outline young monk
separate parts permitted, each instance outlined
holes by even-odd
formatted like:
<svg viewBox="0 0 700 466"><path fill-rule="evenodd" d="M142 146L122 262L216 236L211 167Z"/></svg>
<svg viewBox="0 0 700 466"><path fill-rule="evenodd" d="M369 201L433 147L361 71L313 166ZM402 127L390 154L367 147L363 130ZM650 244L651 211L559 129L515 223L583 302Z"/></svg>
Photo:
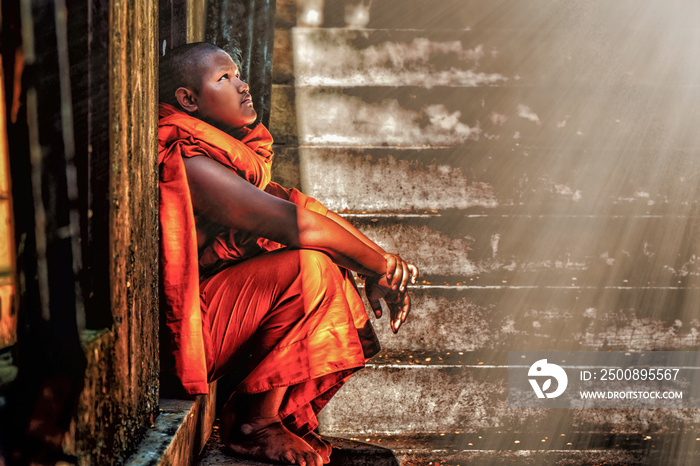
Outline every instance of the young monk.
<svg viewBox="0 0 700 466"><path fill-rule="evenodd" d="M231 453L261 460L318 466L329 461L331 446L313 430L318 426L316 415L348 377L380 349L350 271L365 277L365 292L377 318L382 315L380 300L389 308L391 329L396 333L409 314L410 300L406 287L417 278L418 270L395 254L387 253L339 216L296 189L286 189L270 181L272 137L263 125L247 129L257 118L247 84L241 80L237 64L226 52L210 44L194 43L171 50L160 61L159 147L162 299L166 333L162 342L169 352L163 359L165 367L169 364L185 391L191 394L206 393L207 383L233 371L240 381L221 413L221 439Z"/></svg>

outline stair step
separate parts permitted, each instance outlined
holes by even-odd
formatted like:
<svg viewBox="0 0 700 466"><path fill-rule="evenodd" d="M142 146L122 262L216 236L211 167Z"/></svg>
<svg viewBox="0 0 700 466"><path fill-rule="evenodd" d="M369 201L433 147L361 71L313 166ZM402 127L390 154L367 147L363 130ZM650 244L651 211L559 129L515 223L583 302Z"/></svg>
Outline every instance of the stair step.
<svg viewBox="0 0 700 466"><path fill-rule="evenodd" d="M486 51L484 42L475 42L474 34L468 31L444 32L296 28L292 30L275 30L278 57L288 57L283 60L273 78L275 83L294 83L297 87L312 86L344 87L363 86L485 86L505 84L510 78L495 70L500 69L512 71L514 66L503 67L493 63L489 58L489 53L496 57L496 48Z"/></svg>
<svg viewBox="0 0 700 466"><path fill-rule="evenodd" d="M315 88L272 85L271 131L278 143L298 143L302 145L375 147L410 147L417 148L462 146L472 151L483 151L498 147L511 157L525 156L536 148L568 148L585 147L593 153L599 150L654 150L664 153L675 150L700 147L700 134L692 129L700 125L700 112L691 111L700 105L700 95L688 87L643 88L596 85L590 87L518 87L514 86L488 87L359 87L345 88L331 87ZM676 124L679 112L683 114L683 125Z"/></svg>
<svg viewBox="0 0 700 466"><path fill-rule="evenodd" d="M210 436L215 418L216 392L217 382L209 383L209 394L197 396L195 400L167 399L160 399L160 413L153 424L139 444L137 450L126 462L126 466L163 466L192 464L201 452Z"/></svg>
<svg viewBox="0 0 700 466"><path fill-rule="evenodd" d="M447 283L505 287L520 286L539 286L677 288L698 286L700 244L691 240L697 236L700 223L697 217L677 217L513 216L471 215L466 212L455 212L450 215L362 216L348 216L352 223L386 250L395 252L421 267L423 278L433 284Z"/></svg>
<svg viewBox="0 0 700 466"><path fill-rule="evenodd" d="M527 2L514 2L507 0L492 0L486 3L480 0L384 0L370 2L355 0L326 0L322 12L323 20L321 25L325 27L346 27L345 6L362 3L369 6L367 28L408 29L471 29L492 28L515 29L541 29L546 26L570 30L592 28L597 31L606 29L641 28L652 30L658 28L658 23L672 17L677 19L677 29L692 29L697 25L694 20L700 13L698 4L692 0L682 0L671 3L660 1L646 2L643 9L635 0L619 0L613 5L603 0L590 0L583 2L564 2L553 7L549 0L531 0ZM277 0L278 15L277 26L291 27L296 24L295 15L302 13L303 8L295 6L295 0Z"/></svg>
<svg viewBox="0 0 700 466"><path fill-rule="evenodd" d="M340 211L347 209L358 211L368 210L373 211L423 209L439 209L479 207L492 208L498 205L492 186L469 178L470 170L451 165L450 162L465 165L469 159L463 150L445 149L412 150L371 148L365 149L304 147L288 149L283 146L276 148L276 161L299 159L300 172L305 175L298 181L309 194L328 203L329 208ZM284 180L293 184L295 180Z"/></svg>
<svg viewBox="0 0 700 466"><path fill-rule="evenodd" d="M515 451L561 451L608 450L643 451L649 453L654 449L660 450L669 445L680 444L700 450L700 442L697 434L685 433L645 435L638 433L598 433L576 432L561 435L554 432L527 432L489 433L463 433L407 435L371 435L356 437L349 437L350 440L375 444L397 451L405 451L409 449L416 451L422 449L436 451L485 451L492 450Z"/></svg>
<svg viewBox="0 0 700 466"><path fill-rule="evenodd" d="M333 446L333 451L330 466L399 466L392 451L381 446L339 438L327 438ZM217 427L211 437L198 461L196 466L211 466L223 464L235 466L267 466L280 463L268 463L232 457L224 453Z"/></svg>
<svg viewBox="0 0 700 466"><path fill-rule="evenodd" d="M482 356L483 365L457 364L409 364L375 360L352 377L321 412L319 418L321 434L334 436L361 435L369 434L486 433L539 432L553 437L575 433L618 432L624 424L624 432L642 434L663 432L668 433L694 432L700 429L700 412L696 409L644 409L634 408L606 409L513 409L508 406L507 365Z"/></svg>
<svg viewBox="0 0 700 466"><path fill-rule="evenodd" d="M665 464L692 464L700 455L700 444L696 434L667 434L646 436L638 434L574 433L562 436L523 432L519 433L459 434L391 435L374 435L351 438L393 450L398 460L403 466L438 464L442 466L457 464L563 464L567 465L596 464L621 465L660 464L661 459L666 459Z"/></svg>
<svg viewBox="0 0 700 466"><path fill-rule="evenodd" d="M644 452L611 450L557 451L533 450L504 451L500 450L452 452L413 450L404 451L398 450L394 453L402 466L458 466L468 464L477 464L481 466L542 465L572 466L589 465L626 466L635 465L639 466L650 465L658 465L660 456L656 454L649 455Z"/></svg>
<svg viewBox="0 0 700 466"><path fill-rule="evenodd" d="M527 149L527 156L492 147L482 151L464 147L444 148L321 147L315 146L292 147L276 145L274 173L285 175L275 178L285 186L303 186L305 192L321 200L334 210L369 211L393 211L463 209L482 207L491 210L498 206L522 214L612 214L633 215L690 214L700 206L697 190L700 185L700 163L695 150L667 151L661 159L657 151L586 151L579 148L547 148Z"/></svg>
<svg viewBox="0 0 700 466"><path fill-rule="evenodd" d="M385 353L408 351L416 352L425 351L434 353L413 356L419 363L430 357L435 361L456 357L460 361L465 360L460 353L519 350L578 351L594 351L695 350L700 344L700 323L697 319L697 310L700 306L700 289L631 289L517 288L448 287L419 287L411 292L412 310L407 321L396 335L391 332L386 316L378 320L370 316ZM374 316L367 303L368 315Z"/></svg>
<svg viewBox="0 0 700 466"><path fill-rule="evenodd" d="M634 53L620 53L619 28L603 29L592 38L588 28L567 29L551 27L547 30L537 29L408 30L325 28L309 28L279 29L275 31L275 56L273 82L309 86L416 86L420 87L451 86L479 87L496 85L541 86L590 87L591 83L604 86L694 86L697 66L688 62L695 53L695 45L700 38L699 29L678 29L661 25L655 29L631 28L625 29L626 43L648 52L642 57Z"/></svg>
<svg viewBox="0 0 700 466"><path fill-rule="evenodd" d="M673 459L675 464L690 464L700 456L700 447L695 434L674 434L646 436L638 434L574 433L567 436L548 437L535 433L480 434L375 435L345 438L328 438L334 446L330 465L357 466L439 465L444 466L468 463L489 464L558 464L569 465L590 464L629 465L658 464L663 457L668 465ZM237 466L261 466L271 464L231 457L224 453L218 434L215 430L198 461L197 466L210 466L222 464Z"/></svg>

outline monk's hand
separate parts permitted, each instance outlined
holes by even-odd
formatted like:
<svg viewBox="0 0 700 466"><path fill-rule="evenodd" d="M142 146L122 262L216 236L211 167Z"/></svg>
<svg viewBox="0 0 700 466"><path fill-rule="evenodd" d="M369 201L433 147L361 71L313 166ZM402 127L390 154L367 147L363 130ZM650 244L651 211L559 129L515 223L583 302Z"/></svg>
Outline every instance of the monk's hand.
<svg viewBox="0 0 700 466"><path fill-rule="evenodd" d="M377 318L382 316L381 300L384 300L390 313L390 326L393 333L397 333L400 327L407 318L410 311L410 297L407 292L393 291L389 285L388 281L384 275L379 277L367 278L365 284L365 292L368 300Z"/></svg>
<svg viewBox="0 0 700 466"><path fill-rule="evenodd" d="M393 293L388 295L384 298L388 308L389 308L391 318L390 325L393 333L396 334L401 326L406 320L410 311L411 300L408 292L404 291L404 292Z"/></svg>
<svg viewBox="0 0 700 466"><path fill-rule="evenodd" d="M401 291L400 287L403 286L404 290L409 277L409 270L408 265L398 254L384 253L383 256L386 262L386 271L383 275L372 277L365 277L365 292L368 300L377 318L382 317L382 310L380 302L389 293Z"/></svg>
<svg viewBox="0 0 700 466"><path fill-rule="evenodd" d="M385 286L380 285L379 281L383 279L386 282L385 276L379 276L377 277L367 277L365 281L365 293L369 303L377 319L382 316L382 309L380 300L383 299L390 290Z"/></svg>
<svg viewBox="0 0 700 466"><path fill-rule="evenodd" d="M392 291L405 292L408 283L415 284L418 276L418 270L416 266L405 261L398 254L385 253L383 256L386 261L386 278L389 283Z"/></svg>

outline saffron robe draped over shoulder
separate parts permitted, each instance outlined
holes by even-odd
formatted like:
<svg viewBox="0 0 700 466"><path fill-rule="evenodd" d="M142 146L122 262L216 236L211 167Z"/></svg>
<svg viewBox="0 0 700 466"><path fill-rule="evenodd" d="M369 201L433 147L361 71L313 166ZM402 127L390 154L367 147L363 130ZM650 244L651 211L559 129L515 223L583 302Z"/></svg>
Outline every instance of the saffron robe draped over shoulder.
<svg viewBox="0 0 700 466"><path fill-rule="evenodd" d="M161 104L159 115L159 159L161 246L161 311L167 332L164 343L168 346L168 357L162 363L162 371L173 371L188 394L206 393L208 381L220 376L230 364L221 362L226 352L240 354L247 345L231 335L254 335L253 329L229 328L234 322L244 325L257 325L273 334L283 327L290 334L266 338L255 334L254 351L246 356L256 363L245 368L247 372L237 390L241 393L257 393L278 386L290 387L279 414L311 428L315 427L315 414L321 409L348 376L380 349L349 271L336 267L323 253L312 251L292 251L275 242L244 232L213 224L193 211L182 157L205 156L214 159L254 185L273 195L324 215L328 211L322 204L295 189L288 190L270 181L272 137L262 124L252 130L244 129L239 140L167 104ZM255 354L258 346L265 347L264 354ZM251 316L262 312L254 322Z"/></svg>

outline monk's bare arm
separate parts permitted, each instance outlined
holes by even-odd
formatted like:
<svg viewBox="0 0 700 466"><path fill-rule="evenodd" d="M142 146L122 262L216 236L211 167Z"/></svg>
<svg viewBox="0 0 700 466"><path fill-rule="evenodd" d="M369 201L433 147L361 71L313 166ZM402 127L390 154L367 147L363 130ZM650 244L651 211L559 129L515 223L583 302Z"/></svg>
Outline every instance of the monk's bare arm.
<svg viewBox="0 0 700 466"><path fill-rule="evenodd" d="M326 214L327 217L340 225L362 242L380 254L384 255L386 252L379 246L367 237L346 220L331 210L328 210ZM290 190L289 190L274 182L270 182L265 189L266 192L284 200L289 200Z"/></svg>
<svg viewBox="0 0 700 466"><path fill-rule="evenodd" d="M339 265L363 274L374 276L386 273L387 261L382 255L361 241L335 221L264 192L249 183L217 162L206 157L201 156L184 159L186 172L194 207L212 220L225 225L279 242L290 247L315 249L325 252Z"/></svg>
<svg viewBox="0 0 700 466"><path fill-rule="evenodd" d="M388 253L367 237L341 216L332 211L328 210L325 216L332 220L370 248L383 256L387 261L387 275L391 280L393 288L404 292L409 281L415 284L418 276L418 269L412 264L407 263L398 255ZM265 191L274 196L285 200L289 200L291 191L271 181L265 189ZM376 303L372 302L371 304L378 316L381 315L381 307Z"/></svg>
<svg viewBox="0 0 700 466"><path fill-rule="evenodd" d="M410 299L405 287L409 275L406 262L397 255L378 252L361 238L374 244L342 218L332 213L341 221L321 215L262 191L220 164L204 156L183 159L193 204L197 210L218 223L268 238L291 247L314 249L327 253L337 264L368 276L365 289L371 306L378 318L382 315L379 299L384 299L390 311L390 327L396 333L410 312ZM410 266L414 269L413 280L417 275L417 268ZM393 269L402 270L402 273L392 273Z"/></svg>
<svg viewBox="0 0 700 466"><path fill-rule="evenodd" d="M382 255L386 253L383 249L367 237L346 220L342 217L334 212L329 210L326 216L340 225L369 247L377 252Z"/></svg>

